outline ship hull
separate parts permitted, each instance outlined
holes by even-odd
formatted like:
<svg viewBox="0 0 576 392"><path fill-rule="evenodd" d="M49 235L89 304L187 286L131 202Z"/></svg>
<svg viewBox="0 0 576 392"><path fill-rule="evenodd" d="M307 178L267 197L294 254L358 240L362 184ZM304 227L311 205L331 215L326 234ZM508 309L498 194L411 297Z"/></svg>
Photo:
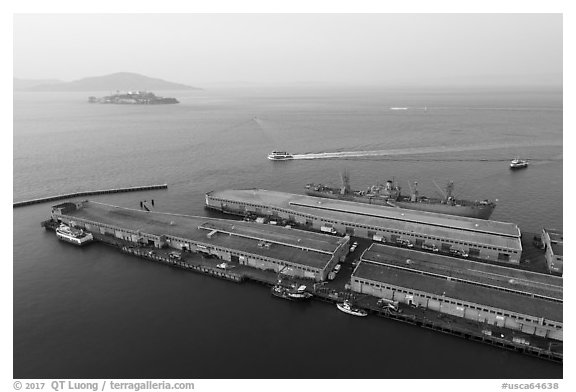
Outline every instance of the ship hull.
<svg viewBox="0 0 576 392"><path fill-rule="evenodd" d="M296 293L288 292L287 295L291 298L300 300L304 300L308 299L312 297L312 294L306 292L302 293Z"/></svg>
<svg viewBox="0 0 576 392"><path fill-rule="evenodd" d="M72 236L56 232L56 234L57 238L65 242L66 242L79 246L83 246L92 241L92 237L91 236L87 236L82 238L76 238Z"/></svg>
<svg viewBox="0 0 576 392"><path fill-rule="evenodd" d="M295 158L291 157L280 157L282 158L276 157L268 157L269 160L274 161L281 161L292 160Z"/></svg>
<svg viewBox="0 0 576 392"><path fill-rule="evenodd" d="M341 311L347 314L360 317L365 317L367 316L367 312L357 309L350 309L339 303L338 305L337 303L337 308Z"/></svg>
<svg viewBox="0 0 576 392"><path fill-rule="evenodd" d="M308 190L305 193L310 196L327 198L350 201L383 206L392 208L396 207L406 209L460 216L479 219L489 219L496 205L491 204L469 206L463 205L453 205L423 201L418 202L385 200L381 199L362 196L346 195Z"/></svg>

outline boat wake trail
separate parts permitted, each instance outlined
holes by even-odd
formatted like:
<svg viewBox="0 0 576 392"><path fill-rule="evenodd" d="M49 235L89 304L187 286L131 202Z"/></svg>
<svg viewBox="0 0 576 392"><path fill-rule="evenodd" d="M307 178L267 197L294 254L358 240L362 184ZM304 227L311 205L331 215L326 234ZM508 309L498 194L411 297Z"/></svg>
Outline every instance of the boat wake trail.
<svg viewBox="0 0 576 392"><path fill-rule="evenodd" d="M508 145L504 144L482 145L456 146L436 146L398 149L363 151L350 151L328 152L317 153L293 154L293 159L298 160L323 159L375 157L383 157L409 155L442 153L453 152L480 151L484 150L503 149L510 148L517 149L521 147L559 146L563 146L561 142L542 142L536 144L532 143Z"/></svg>

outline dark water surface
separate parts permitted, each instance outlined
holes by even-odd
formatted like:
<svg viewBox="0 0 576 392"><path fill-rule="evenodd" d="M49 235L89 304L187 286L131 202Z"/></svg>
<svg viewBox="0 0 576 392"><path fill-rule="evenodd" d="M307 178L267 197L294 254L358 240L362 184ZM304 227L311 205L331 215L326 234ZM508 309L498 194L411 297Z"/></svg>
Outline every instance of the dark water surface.
<svg viewBox="0 0 576 392"><path fill-rule="evenodd" d="M140 200L154 197L158 211L203 215L204 192L214 189L255 187L300 193L307 182L339 183L339 171L346 168L356 189L394 177L408 191L408 181L418 180L421 195L439 196L432 179L442 186L447 180L455 181L457 196L472 199L499 199L492 219L518 223L523 231L533 232L545 227L562 228L562 92L528 91L408 91L376 89L238 89L200 92L161 92L166 96L177 96L181 105L153 106L88 105L87 96L103 93L15 93L14 98L14 201L82 190L161 183L169 183L168 191L96 196L91 199L137 208ZM351 318L325 303L295 304L272 298L264 287L253 284L235 284L148 263L95 243L82 250L61 242L38 226L40 221L49 217L50 203L14 209L14 378L268 378L562 378L562 366L372 316L365 319ZM388 158L382 157L271 162L264 157L273 149L284 149L294 153L402 149L406 153ZM507 162L516 155L533 160L527 170L512 172ZM417 154L424 147L437 147L438 153ZM400 112L389 107L409 107Z"/></svg>

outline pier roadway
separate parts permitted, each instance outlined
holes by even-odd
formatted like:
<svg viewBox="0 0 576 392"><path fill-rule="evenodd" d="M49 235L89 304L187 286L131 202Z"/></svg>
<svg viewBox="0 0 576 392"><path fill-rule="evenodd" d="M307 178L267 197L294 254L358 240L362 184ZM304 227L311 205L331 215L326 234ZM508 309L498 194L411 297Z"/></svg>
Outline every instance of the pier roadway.
<svg viewBox="0 0 576 392"><path fill-rule="evenodd" d="M323 236L319 237L314 235L304 236L300 230L287 230L276 225L250 225L242 221L238 222L216 221L212 220L207 222L202 223L199 227L208 231L215 230L222 233L232 234L236 236L258 240L262 240L262 231L265 226L266 230L266 242L281 244L302 249L311 250L331 255L338 246L341 238L334 236Z"/></svg>

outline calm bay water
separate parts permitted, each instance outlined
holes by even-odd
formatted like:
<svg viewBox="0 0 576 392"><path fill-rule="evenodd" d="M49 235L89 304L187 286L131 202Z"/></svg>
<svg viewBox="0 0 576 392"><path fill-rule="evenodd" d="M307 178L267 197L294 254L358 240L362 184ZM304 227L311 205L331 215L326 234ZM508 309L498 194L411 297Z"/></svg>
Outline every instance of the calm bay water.
<svg viewBox="0 0 576 392"><path fill-rule="evenodd" d="M499 199L492 219L515 222L526 232L537 232L543 227L562 227L562 92L538 91L470 91L297 88L216 90L203 92L167 92L160 95L179 97L181 105L151 106L88 105L87 96L102 93L14 93L14 201L76 191L168 182L168 191L98 196L91 199L137 208L141 199L154 198L157 210L204 216L204 192L214 189L254 187L300 193L307 182L339 183L339 171L348 169L355 189L393 178L408 192L408 181L418 181L420 194L438 196L437 185L453 179L457 196L472 199ZM339 378L561 378L562 366L373 317L356 320L323 303L295 304L273 299L265 288L254 284L239 285L140 261L98 244L81 249L60 242L38 225L49 216L50 203L14 209L14 378L140 378ZM264 158L272 149L284 149L293 153L403 149L404 154L386 157L271 162ZM511 172L507 162L516 155L533 160L527 170ZM437 147L437 153L418 154L423 148ZM389 110L406 106L409 110Z"/></svg>

